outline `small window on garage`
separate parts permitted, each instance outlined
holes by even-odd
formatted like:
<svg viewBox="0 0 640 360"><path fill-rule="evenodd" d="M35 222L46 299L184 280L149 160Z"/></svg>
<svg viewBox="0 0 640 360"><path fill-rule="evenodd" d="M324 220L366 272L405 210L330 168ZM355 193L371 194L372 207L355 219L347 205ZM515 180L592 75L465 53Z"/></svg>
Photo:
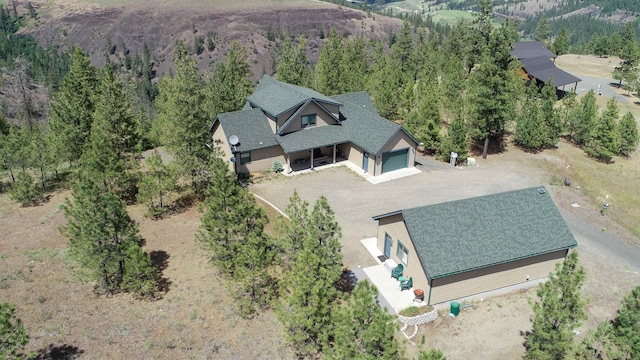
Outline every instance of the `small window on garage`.
<svg viewBox="0 0 640 360"><path fill-rule="evenodd" d="M309 115L303 115L301 118L301 127L304 128L310 126L315 126L317 122L316 118L316 114L313 114Z"/></svg>
<svg viewBox="0 0 640 360"><path fill-rule="evenodd" d="M241 165L251 163L251 152L244 152L240 154L240 161Z"/></svg>
<svg viewBox="0 0 640 360"><path fill-rule="evenodd" d="M402 242L398 240L397 243L398 243L396 255L405 265L408 265L408 261L409 251Z"/></svg>

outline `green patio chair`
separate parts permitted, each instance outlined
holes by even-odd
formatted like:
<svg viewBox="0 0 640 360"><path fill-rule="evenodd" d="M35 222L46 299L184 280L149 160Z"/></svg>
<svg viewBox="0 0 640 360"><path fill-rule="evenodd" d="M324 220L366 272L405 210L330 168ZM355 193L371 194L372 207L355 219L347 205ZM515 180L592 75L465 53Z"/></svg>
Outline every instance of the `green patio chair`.
<svg viewBox="0 0 640 360"><path fill-rule="evenodd" d="M410 289L412 287L413 281L411 276L409 279L405 281L400 283L400 285L401 291Z"/></svg>
<svg viewBox="0 0 640 360"><path fill-rule="evenodd" d="M404 267L402 266L404 265L400 264L398 266L392 269L391 273L391 277L396 279L397 281L401 275L402 277Z"/></svg>

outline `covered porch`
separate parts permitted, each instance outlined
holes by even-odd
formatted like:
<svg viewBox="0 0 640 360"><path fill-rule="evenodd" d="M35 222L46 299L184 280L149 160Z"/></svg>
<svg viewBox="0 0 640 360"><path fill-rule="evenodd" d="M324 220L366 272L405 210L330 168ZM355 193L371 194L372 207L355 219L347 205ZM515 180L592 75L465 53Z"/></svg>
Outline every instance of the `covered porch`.
<svg viewBox="0 0 640 360"><path fill-rule="evenodd" d="M314 170L317 168L325 167L339 163L346 160L342 153L338 150L338 144L315 148L293 153L285 154L286 162L287 160L288 173L297 172L307 170Z"/></svg>

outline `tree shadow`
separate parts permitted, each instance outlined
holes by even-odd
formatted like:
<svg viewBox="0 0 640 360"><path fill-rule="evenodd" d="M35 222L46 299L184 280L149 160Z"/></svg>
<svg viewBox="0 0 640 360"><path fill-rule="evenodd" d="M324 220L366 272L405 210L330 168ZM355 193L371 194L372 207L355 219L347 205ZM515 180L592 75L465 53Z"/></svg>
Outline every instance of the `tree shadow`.
<svg viewBox="0 0 640 360"><path fill-rule="evenodd" d="M158 278L157 290L156 298L161 299L169 290L171 285L171 281L163 274L164 270L168 267L168 260L170 256L166 251L160 250L155 251L151 251L149 254L152 262L156 268L156 274Z"/></svg>
<svg viewBox="0 0 640 360"><path fill-rule="evenodd" d="M79 358L85 351L80 349L76 346L65 344L58 345L50 344L47 348L39 349L34 359L39 360L67 360Z"/></svg>
<svg viewBox="0 0 640 360"><path fill-rule="evenodd" d="M349 293L354 289L358 281L356 277L354 272L346 268L344 268L341 276L336 285L339 291Z"/></svg>

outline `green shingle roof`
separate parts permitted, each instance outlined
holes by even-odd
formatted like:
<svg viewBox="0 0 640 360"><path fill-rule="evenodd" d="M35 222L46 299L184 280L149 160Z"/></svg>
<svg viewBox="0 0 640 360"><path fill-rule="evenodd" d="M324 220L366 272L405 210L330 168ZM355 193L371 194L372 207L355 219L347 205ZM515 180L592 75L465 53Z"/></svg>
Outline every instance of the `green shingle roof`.
<svg viewBox="0 0 640 360"><path fill-rule="evenodd" d="M274 137L273 131L269 125L263 112L259 109L253 109L249 110L244 110L219 114L217 120L220 122L226 136L237 135L241 143L237 147L237 151L250 151L272 146L278 145Z"/></svg>
<svg viewBox="0 0 640 360"><path fill-rule="evenodd" d="M315 99L333 104L342 105L333 99L310 89L277 81L268 75L264 75L256 87L253 94L249 96L248 101L255 106L260 108L269 114L275 117L305 102L309 99Z"/></svg>
<svg viewBox="0 0 640 360"><path fill-rule="evenodd" d="M577 246L576 241L548 193L537 191L545 187L536 187L526 189L401 210L405 223L427 276L432 279L531 257ZM392 214L385 214L373 218L378 219Z"/></svg>
<svg viewBox="0 0 640 360"><path fill-rule="evenodd" d="M342 125L326 125L324 126L309 128L283 135L276 135L276 140L280 145L285 153L290 153L337 144L345 143L350 141L347 130Z"/></svg>

